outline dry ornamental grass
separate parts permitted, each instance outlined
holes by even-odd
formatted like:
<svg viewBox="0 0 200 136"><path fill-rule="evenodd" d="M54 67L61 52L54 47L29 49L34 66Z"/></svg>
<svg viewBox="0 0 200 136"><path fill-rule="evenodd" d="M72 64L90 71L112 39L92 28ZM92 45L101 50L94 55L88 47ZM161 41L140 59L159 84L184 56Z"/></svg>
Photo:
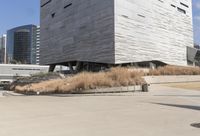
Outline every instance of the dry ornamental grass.
<svg viewBox="0 0 200 136"><path fill-rule="evenodd" d="M80 92L85 90L101 88L116 87L124 86L137 85L144 84L145 82L143 78L141 77L145 74L142 71L130 70L127 68L112 68L110 71L106 72L93 73L89 72L83 72L74 76L64 79L60 79L45 81L39 83L35 83L22 86L16 86L14 90L17 92L22 93L31 92L52 93L75 93Z"/></svg>
<svg viewBox="0 0 200 136"><path fill-rule="evenodd" d="M169 66L162 67L156 68L158 69L150 70L148 74L149 75L157 76L162 75L200 75L200 68L198 67L187 67L177 66L173 66L167 65Z"/></svg>
<svg viewBox="0 0 200 136"><path fill-rule="evenodd" d="M152 70L149 70L149 72L144 72L141 70L136 69L132 68L120 68L122 67L113 68L109 71L105 72L91 73L93 72L83 72L67 78L61 79L56 79L29 84L21 85L16 85L12 86L12 90L15 90L16 92L23 93L30 92L51 93L74 93L81 92L85 90L94 89L104 88L117 87L124 86L141 85L146 83L142 77L145 75L159 76L160 75L200 75L200 68L198 67L190 67L170 66L166 66L164 67L160 67L156 69Z"/></svg>

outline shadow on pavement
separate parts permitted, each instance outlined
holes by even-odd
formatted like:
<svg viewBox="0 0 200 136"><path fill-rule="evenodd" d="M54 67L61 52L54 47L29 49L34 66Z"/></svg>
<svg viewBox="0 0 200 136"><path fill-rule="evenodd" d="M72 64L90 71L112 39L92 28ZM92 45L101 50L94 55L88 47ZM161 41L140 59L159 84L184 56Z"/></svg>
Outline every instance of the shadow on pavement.
<svg viewBox="0 0 200 136"><path fill-rule="evenodd" d="M171 97L169 96L174 97L200 97L200 95L153 95L156 96L168 96Z"/></svg>
<svg viewBox="0 0 200 136"><path fill-rule="evenodd" d="M199 111L200 110L200 106L187 105L183 105L171 104L157 103L151 103L154 104L165 106L168 106L173 107L182 108L194 110L198 110Z"/></svg>

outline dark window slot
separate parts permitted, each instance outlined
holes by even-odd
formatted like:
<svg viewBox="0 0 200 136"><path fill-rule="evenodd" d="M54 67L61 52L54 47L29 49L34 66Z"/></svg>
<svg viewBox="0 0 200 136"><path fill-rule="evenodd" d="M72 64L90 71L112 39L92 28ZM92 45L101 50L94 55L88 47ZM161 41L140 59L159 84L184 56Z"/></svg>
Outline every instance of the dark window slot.
<svg viewBox="0 0 200 136"><path fill-rule="evenodd" d="M137 15L140 17L146 18L144 17L146 16L139 14Z"/></svg>
<svg viewBox="0 0 200 136"><path fill-rule="evenodd" d="M176 8L176 6L172 4L170 5L175 8Z"/></svg>
<svg viewBox="0 0 200 136"><path fill-rule="evenodd" d="M65 9L72 5L72 3L69 4L64 7L64 9Z"/></svg>
<svg viewBox="0 0 200 136"><path fill-rule="evenodd" d="M48 1L42 5L40 6L43 7L50 3L52 0L50 0Z"/></svg>
<svg viewBox="0 0 200 136"><path fill-rule="evenodd" d="M182 13L186 14L186 11L185 10L178 7L177 6L177 10Z"/></svg>
<svg viewBox="0 0 200 136"><path fill-rule="evenodd" d="M122 17L126 18L130 18L128 16L124 15L122 15Z"/></svg>
<svg viewBox="0 0 200 136"><path fill-rule="evenodd" d="M180 4L188 8L189 8L189 6L181 2L180 3Z"/></svg>
<svg viewBox="0 0 200 136"><path fill-rule="evenodd" d="M53 13L51 15L53 19L55 17L55 13Z"/></svg>

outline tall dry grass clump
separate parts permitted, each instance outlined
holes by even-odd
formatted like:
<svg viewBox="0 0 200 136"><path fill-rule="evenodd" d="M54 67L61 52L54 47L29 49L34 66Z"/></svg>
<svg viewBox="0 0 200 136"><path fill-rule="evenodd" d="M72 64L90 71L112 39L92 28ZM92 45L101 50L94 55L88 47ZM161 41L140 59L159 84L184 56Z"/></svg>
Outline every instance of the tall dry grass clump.
<svg viewBox="0 0 200 136"><path fill-rule="evenodd" d="M152 75L156 76L163 75L200 75L200 68L198 67L189 67L177 66L173 66L167 65L169 66L162 67L156 68L158 69L150 70L148 74L148 75Z"/></svg>
<svg viewBox="0 0 200 136"><path fill-rule="evenodd" d="M84 72L77 74L73 76L62 79L56 77L57 79L51 77L52 80L48 80L48 76L34 76L29 79L31 79L30 81L34 80L35 82L36 78L38 82L34 83L24 82L26 83L22 82L27 80L25 79L19 81L23 81L18 83L11 86L10 88L15 91L21 93L31 92L52 93L76 93L81 92L85 90L103 88L126 86L128 86L146 84L142 76L147 75L159 76L160 75L200 75L200 68L198 67L192 67L170 66L166 66L164 67L160 67L154 70L149 70L149 72L144 72L140 70L131 68L123 68L119 67L115 68L111 68L109 71L105 72L91 73L93 72ZM46 80L44 81L41 80Z"/></svg>
<svg viewBox="0 0 200 136"><path fill-rule="evenodd" d="M145 74L141 71L135 70L134 69L122 68L116 67L118 68L113 68L109 71L105 72L94 73L88 72L83 72L78 74L74 76L63 79L59 79L41 82L40 83L36 83L23 86L17 86L15 87L15 91L21 93L32 92L53 93L74 93L81 92L85 90L101 88L114 87L125 86L136 85L140 85L145 83L144 79L141 77Z"/></svg>

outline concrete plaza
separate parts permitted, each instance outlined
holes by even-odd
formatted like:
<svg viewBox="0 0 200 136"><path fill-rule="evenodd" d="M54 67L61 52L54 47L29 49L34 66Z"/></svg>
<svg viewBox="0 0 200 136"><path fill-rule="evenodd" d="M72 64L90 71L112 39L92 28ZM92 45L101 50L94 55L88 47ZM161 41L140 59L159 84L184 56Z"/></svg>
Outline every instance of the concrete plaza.
<svg viewBox="0 0 200 136"><path fill-rule="evenodd" d="M20 96L16 96L0 97L0 136L199 136L200 132L200 128L195 128L190 125L193 123L200 123L200 91L195 91L179 89L155 85L152 85L150 93L139 93L119 94L111 95L107 94L106 96L102 95L92 96L93 95L77 96Z"/></svg>

